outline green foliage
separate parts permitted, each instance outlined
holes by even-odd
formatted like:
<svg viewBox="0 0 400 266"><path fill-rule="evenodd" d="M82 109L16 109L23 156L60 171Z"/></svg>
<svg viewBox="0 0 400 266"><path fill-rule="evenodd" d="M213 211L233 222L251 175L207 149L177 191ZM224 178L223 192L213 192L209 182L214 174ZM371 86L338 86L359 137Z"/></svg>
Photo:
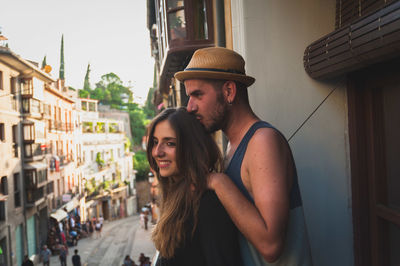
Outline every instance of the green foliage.
<svg viewBox="0 0 400 266"><path fill-rule="evenodd" d="M132 103L128 105L128 107L131 125L131 131L133 138L134 145L139 146L141 145L142 136L144 136L146 131L146 127L145 127L148 122L148 120L142 108L140 108L138 104L134 103Z"/></svg>
<svg viewBox="0 0 400 266"><path fill-rule="evenodd" d="M104 160L101 158L101 153L99 152L97 152L96 157L96 162L100 168L104 166L105 164Z"/></svg>
<svg viewBox="0 0 400 266"><path fill-rule="evenodd" d="M103 133L107 132L105 130L105 123L103 122L97 122L96 125L96 132L99 133Z"/></svg>
<svg viewBox="0 0 400 266"><path fill-rule="evenodd" d="M44 59L43 59L41 68L44 69L44 68L47 64L46 60L46 56L44 56Z"/></svg>
<svg viewBox="0 0 400 266"><path fill-rule="evenodd" d="M125 150L129 150L131 146L131 142L129 138L126 137L125 140L124 146Z"/></svg>
<svg viewBox="0 0 400 266"><path fill-rule="evenodd" d="M79 97L82 98L89 98L90 94L90 92L85 90L79 90L78 93L79 93Z"/></svg>
<svg viewBox="0 0 400 266"><path fill-rule="evenodd" d="M148 162L147 159L145 151L137 151L133 157L134 163L134 169L137 171L136 176L136 180L139 181L143 181L148 179L148 174L150 171L150 167Z"/></svg>
<svg viewBox="0 0 400 266"><path fill-rule="evenodd" d="M89 79L90 71L90 62L87 67L87 69L84 80L84 85L83 90L85 91L90 92L91 88Z"/></svg>
<svg viewBox="0 0 400 266"><path fill-rule="evenodd" d="M152 103L152 98L156 85L151 88L148 94L146 103L144 107L139 106L138 104L133 102L133 95L130 87L124 86L122 81L116 74L111 72L102 76L100 81L96 83L96 85L94 89L84 85L83 89L79 91L79 98L89 98L99 100L99 104L106 105L110 105L113 109L125 110L129 113L130 119L130 128L133 139L133 146L140 146L142 138L145 134L146 130L146 126L155 115L155 109ZM85 81L86 83L86 76L89 78L90 65L88 65Z"/></svg>
<svg viewBox="0 0 400 266"><path fill-rule="evenodd" d="M60 63L59 78L62 80L66 79L65 78L65 73L64 56L64 41L63 36L62 34L61 45L60 59Z"/></svg>
<svg viewBox="0 0 400 266"><path fill-rule="evenodd" d="M94 178L91 178L88 183L87 181L85 184L85 190L89 195L94 193L96 189L96 183Z"/></svg>

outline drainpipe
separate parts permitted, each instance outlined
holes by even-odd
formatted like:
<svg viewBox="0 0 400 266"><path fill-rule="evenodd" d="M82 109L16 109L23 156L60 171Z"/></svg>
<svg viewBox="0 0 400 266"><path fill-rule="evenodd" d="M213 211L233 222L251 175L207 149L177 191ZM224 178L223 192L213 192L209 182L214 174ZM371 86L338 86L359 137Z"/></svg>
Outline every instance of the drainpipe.
<svg viewBox="0 0 400 266"><path fill-rule="evenodd" d="M214 18L215 22L215 31L216 45L220 47L226 47L225 26L225 9L224 0L215 0L214 4L215 14ZM222 142L222 149L224 153L226 150L228 141L225 135L220 132L222 131L218 131L218 137L217 136L215 137L220 138Z"/></svg>
<svg viewBox="0 0 400 266"><path fill-rule="evenodd" d="M225 36L225 21L224 4L224 0L215 0L215 19L216 41L216 45L221 47L225 47L226 43Z"/></svg>

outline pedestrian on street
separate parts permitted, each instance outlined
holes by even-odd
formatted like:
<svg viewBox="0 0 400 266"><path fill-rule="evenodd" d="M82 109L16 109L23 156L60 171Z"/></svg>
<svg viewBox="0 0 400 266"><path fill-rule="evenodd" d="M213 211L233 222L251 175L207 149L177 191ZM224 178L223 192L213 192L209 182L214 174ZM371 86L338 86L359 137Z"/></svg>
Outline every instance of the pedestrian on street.
<svg viewBox="0 0 400 266"><path fill-rule="evenodd" d="M219 149L211 135L207 133L196 117L187 112L186 108L182 107L177 109L173 108L166 109L154 118L149 128L149 132L147 148L147 156L150 166L154 170L159 183L161 194L161 213L160 218L153 231L152 236L155 246L161 253L155 265L199 265L204 266L217 265L228 266L242 265L242 261L239 248L237 229L234 225L213 191L207 189L207 177L210 171L222 171L222 158Z"/></svg>
<svg viewBox="0 0 400 266"><path fill-rule="evenodd" d="M67 258L68 252L67 248L63 245L64 246L61 246L59 257L60 262L61 266L66 266L67 264Z"/></svg>
<svg viewBox="0 0 400 266"><path fill-rule="evenodd" d="M134 266L136 265L132 259L131 259L129 255L126 255L125 260L124 258L123 266Z"/></svg>
<svg viewBox="0 0 400 266"><path fill-rule="evenodd" d="M79 255L78 254L78 249L75 249L74 251L74 255L72 256L72 260L73 266L81 266L81 259Z"/></svg>
<svg viewBox="0 0 400 266"><path fill-rule="evenodd" d="M209 174L208 186L215 191L218 197L242 234L240 238L241 249L246 265L267 265L273 262L280 265L312 265L310 249L304 218L302 203L294 160L288 142L280 132L271 125L257 117L250 106L248 94L248 87L254 83L255 79L245 74L245 62L241 55L229 49L218 47L198 49L193 55L185 70L176 73L175 78L184 83L188 97L187 110L195 115L205 128L211 133L222 129L229 141L225 160L228 164L225 170L226 175L221 173Z"/></svg>
<svg viewBox="0 0 400 266"><path fill-rule="evenodd" d="M148 223L149 219L148 218L148 214L146 210L144 213L144 229L147 230L148 230Z"/></svg>
<svg viewBox="0 0 400 266"><path fill-rule="evenodd" d="M48 249L47 245L43 245L43 247L40 253L40 256L43 263L43 266L49 266L50 264L50 257L52 253L51 253L50 249Z"/></svg>
<svg viewBox="0 0 400 266"><path fill-rule="evenodd" d="M33 262L29 259L28 255L25 255L24 258L23 262L21 266L34 266Z"/></svg>
<svg viewBox="0 0 400 266"><path fill-rule="evenodd" d="M96 234L96 238L99 237L101 238L102 224L101 225L100 221L97 221L96 225L95 226Z"/></svg>
<svg viewBox="0 0 400 266"><path fill-rule="evenodd" d="M145 260L145 256L144 253L140 253L139 260L138 258L139 262L139 265L142 266Z"/></svg>

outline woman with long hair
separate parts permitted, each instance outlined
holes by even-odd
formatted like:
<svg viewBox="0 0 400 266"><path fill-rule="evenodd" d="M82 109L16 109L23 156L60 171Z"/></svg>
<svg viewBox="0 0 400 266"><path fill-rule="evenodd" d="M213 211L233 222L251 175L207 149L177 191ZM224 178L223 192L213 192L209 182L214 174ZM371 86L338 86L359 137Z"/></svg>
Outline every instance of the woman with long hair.
<svg viewBox="0 0 400 266"><path fill-rule="evenodd" d="M155 265L199 265L203 266L214 265L222 266L242 265L237 237L237 230L213 191L207 189L207 175L213 171L220 172L222 168L222 158L219 150L211 136L206 131L194 115L188 113L185 108L168 108L154 118L149 127L148 135L147 156L151 167L155 172L159 183L161 195L160 218L152 234L153 241L160 255Z"/></svg>

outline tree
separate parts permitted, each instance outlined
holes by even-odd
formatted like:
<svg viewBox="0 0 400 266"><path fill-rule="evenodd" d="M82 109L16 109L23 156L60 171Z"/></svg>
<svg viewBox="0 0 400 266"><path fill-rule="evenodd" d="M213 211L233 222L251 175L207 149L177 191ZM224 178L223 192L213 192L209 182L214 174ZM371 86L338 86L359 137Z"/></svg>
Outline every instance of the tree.
<svg viewBox="0 0 400 266"><path fill-rule="evenodd" d="M110 105L112 108L122 110L127 110L130 117L130 128L133 138L133 146L141 146L142 137L145 135L146 130L146 126L155 113L155 110L151 100L152 90L148 95L148 99L145 107L140 107L137 103L133 103L133 95L130 87L124 85L120 78L114 73L111 72L102 76L100 81L95 84L95 89L91 89L86 86L83 90L79 90L79 97L84 98L91 97L89 98L99 100L99 103L103 105ZM90 65L88 65L85 81L89 78Z"/></svg>
<svg viewBox="0 0 400 266"><path fill-rule="evenodd" d="M136 173L136 180L138 181L142 181L147 180L148 176L148 174L150 171L150 167L148 163L147 158L145 151L137 151L134 156L133 161L134 159L134 168L137 172Z"/></svg>
<svg viewBox="0 0 400 266"><path fill-rule="evenodd" d="M89 79L90 71L90 63L88 63L87 69L84 80L84 85L83 89L88 92L90 92L91 88Z"/></svg>
<svg viewBox="0 0 400 266"><path fill-rule="evenodd" d="M64 80L65 78L65 73L64 56L64 43L63 36L62 34L61 45L60 62L59 79Z"/></svg>
<svg viewBox="0 0 400 266"><path fill-rule="evenodd" d="M82 98L89 98L90 96L90 92L85 90L79 90L78 93L79 93L79 97Z"/></svg>
<svg viewBox="0 0 400 266"><path fill-rule="evenodd" d="M46 56L44 56L42 63L42 64L41 68L44 69L47 64L46 60Z"/></svg>

